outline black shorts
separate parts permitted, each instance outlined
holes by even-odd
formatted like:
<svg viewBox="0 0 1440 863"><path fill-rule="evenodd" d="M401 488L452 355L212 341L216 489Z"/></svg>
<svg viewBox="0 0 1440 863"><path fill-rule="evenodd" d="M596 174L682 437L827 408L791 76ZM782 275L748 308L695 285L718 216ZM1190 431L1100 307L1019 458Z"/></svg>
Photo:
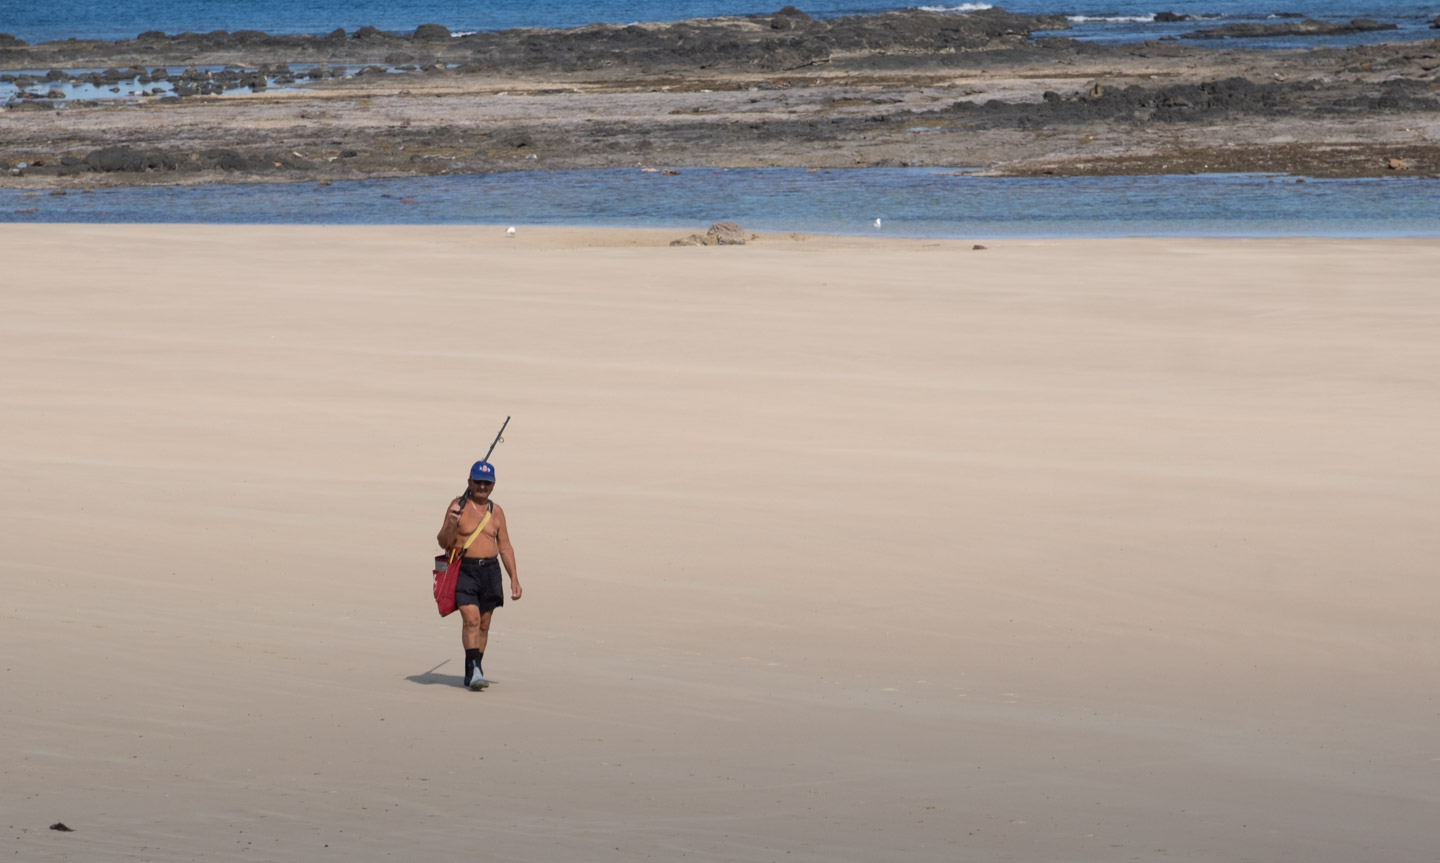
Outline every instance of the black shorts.
<svg viewBox="0 0 1440 863"><path fill-rule="evenodd" d="M501 567L497 558L473 558L467 557L462 560L456 583L455 600L457 606L472 605L477 606L482 614L503 605L504 601Z"/></svg>

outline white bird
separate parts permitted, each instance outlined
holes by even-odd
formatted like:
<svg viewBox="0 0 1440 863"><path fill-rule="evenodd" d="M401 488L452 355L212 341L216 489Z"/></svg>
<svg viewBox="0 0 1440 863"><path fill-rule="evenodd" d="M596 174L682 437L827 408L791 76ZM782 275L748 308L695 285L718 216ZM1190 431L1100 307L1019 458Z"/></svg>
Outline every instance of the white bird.
<svg viewBox="0 0 1440 863"><path fill-rule="evenodd" d="M516 229L513 225L507 228L506 233L507 237L511 237L513 238L516 234Z"/></svg>
<svg viewBox="0 0 1440 863"><path fill-rule="evenodd" d="M876 229L880 229L882 226L882 221L880 218L876 218L873 224Z"/></svg>

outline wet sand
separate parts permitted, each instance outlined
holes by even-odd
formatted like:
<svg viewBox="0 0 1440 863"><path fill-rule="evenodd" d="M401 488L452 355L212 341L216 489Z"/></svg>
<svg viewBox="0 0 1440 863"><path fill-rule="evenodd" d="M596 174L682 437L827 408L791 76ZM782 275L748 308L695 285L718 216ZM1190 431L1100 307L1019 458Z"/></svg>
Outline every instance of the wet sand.
<svg viewBox="0 0 1440 863"><path fill-rule="evenodd" d="M1440 330L1435 241L1157 240L943 242L767 236L745 247L667 248L695 225L663 232L477 228L169 227L162 250L151 226L10 226L0 240L6 313L0 320L0 522L4 532L0 802L15 860L189 860L443 859L610 860L1433 861L1436 841L1437 522ZM427 572L442 511L507 414L514 418L494 458L527 593L497 612L485 668L499 683L482 694L461 689L458 621L435 616Z"/></svg>

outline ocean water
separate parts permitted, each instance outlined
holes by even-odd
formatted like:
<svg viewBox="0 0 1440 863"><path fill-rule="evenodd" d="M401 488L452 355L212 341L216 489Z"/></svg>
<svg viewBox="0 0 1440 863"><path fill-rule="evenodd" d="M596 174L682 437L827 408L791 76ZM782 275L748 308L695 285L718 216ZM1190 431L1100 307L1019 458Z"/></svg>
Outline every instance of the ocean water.
<svg viewBox="0 0 1440 863"><path fill-rule="evenodd" d="M781 0L766 5L753 0L595 0L583 4L572 0L307 0L303 3L292 0L131 0L122 4L89 0L60 0L44 3L27 0L0 0L0 30L31 42L73 38L127 39L149 29L167 32L255 29L273 33L324 33L341 26L350 32L365 24L396 32L409 32L421 23L439 23L459 32L528 27L573 27L595 22L628 23L771 12L786 4ZM1070 37L1104 41L1126 41L1177 35L1205 26L1241 21L1274 23L1280 15L1344 21L1364 17L1398 24L1399 32L1246 43L1274 46L1347 45L1395 39L1420 39L1440 35L1428 29L1440 9L1435 2L1363 0L1040 0L1013 0L999 4L1016 13L1065 13L1073 23ZM884 0L802 0L794 5L819 18L895 10L907 6ZM1159 10L1188 14L1205 20L1178 24L1157 24L1151 19ZM914 4L938 10L965 11L988 3Z"/></svg>
<svg viewBox="0 0 1440 863"><path fill-rule="evenodd" d="M1440 181L1422 178L1310 179L1264 175L1201 175L1076 178L999 178L932 169L864 169L811 171L803 169L683 169L673 176L629 170L550 172L543 171L344 182L117 188L54 196L47 192L0 189L0 222L83 223L359 224L569 225L666 228L701 232L715 221L732 220L753 231L953 238L1166 236L1247 237L1288 236L1371 237L1440 236Z"/></svg>

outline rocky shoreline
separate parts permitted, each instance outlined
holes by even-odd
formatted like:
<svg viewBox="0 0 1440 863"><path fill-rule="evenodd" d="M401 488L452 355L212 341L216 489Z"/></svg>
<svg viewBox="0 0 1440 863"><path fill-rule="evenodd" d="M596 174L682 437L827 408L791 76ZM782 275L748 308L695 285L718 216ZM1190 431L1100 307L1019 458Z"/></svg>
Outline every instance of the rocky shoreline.
<svg viewBox="0 0 1440 863"><path fill-rule="evenodd" d="M1440 171L1440 40L1296 51L1231 48L1240 34L1106 46L1066 39L1064 16L1019 16L995 8L958 16L917 10L821 21L789 6L774 14L661 24L455 35L433 23L401 36L368 28L319 36L278 36L249 31L169 35L151 32L118 43L75 40L28 45L0 33L0 70L48 70L42 74L0 76L16 93L0 112L0 185L45 187L255 181L313 181L426 174L659 166L792 167L942 166L977 169L1000 175L1070 175L1260 171L1326 176L1432 175ZM67 98L80 87L111 98ZM1317 21L1274 24L1317 30ZM1331 22L1338 27L1384 27L1362 22Z"/></svg>

